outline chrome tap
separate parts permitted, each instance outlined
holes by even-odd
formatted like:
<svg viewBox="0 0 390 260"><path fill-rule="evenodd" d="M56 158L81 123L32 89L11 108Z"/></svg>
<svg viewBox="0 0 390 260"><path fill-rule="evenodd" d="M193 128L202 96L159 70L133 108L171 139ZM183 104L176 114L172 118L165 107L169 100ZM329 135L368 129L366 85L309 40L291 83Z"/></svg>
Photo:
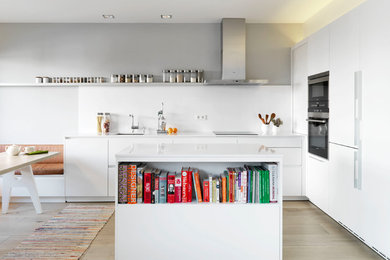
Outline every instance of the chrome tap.
<svg viewBox="0 0 390 260"><path fill-rule="evenodd" d="M132 121L131 122L131 131L134 132L134 131L139 129L139 123L136 124L138 125L134 125L134 116L133 114L129 114L129 118L130 116Z"/></svg>

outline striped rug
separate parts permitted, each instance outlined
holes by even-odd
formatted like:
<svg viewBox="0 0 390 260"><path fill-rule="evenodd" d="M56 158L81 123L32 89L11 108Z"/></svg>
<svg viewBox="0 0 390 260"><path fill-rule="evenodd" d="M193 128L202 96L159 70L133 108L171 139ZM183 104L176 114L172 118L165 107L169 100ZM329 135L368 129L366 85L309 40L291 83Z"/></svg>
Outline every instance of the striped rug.
<svg viewBox="0 0 390 260"><path fill-rule="evenodd" d="M4 260L39 260L43 259L68 260L79 259L89 246L98 233L107 222L114 212L114 204L101 205L82 205L81 204L68 206L42 226L38 228L25 240L14 249L1 258Z"/></svg>

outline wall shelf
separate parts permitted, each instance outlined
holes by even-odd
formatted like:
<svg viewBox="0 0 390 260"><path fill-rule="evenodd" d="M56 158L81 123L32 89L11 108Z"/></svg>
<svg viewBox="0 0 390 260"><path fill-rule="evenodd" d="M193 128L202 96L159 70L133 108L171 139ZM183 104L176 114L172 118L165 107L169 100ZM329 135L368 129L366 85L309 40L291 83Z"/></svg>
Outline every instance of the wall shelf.
<svg viewBox="0 0 390 260"><path fill-rule="evenodd" d="M105 82L107 83L0 83L0 87L20 86L23 87L108 87L163 87L176 87L197 86L204 86L204 83L165 83L161 82L145 83L111 83Z"/></svg>

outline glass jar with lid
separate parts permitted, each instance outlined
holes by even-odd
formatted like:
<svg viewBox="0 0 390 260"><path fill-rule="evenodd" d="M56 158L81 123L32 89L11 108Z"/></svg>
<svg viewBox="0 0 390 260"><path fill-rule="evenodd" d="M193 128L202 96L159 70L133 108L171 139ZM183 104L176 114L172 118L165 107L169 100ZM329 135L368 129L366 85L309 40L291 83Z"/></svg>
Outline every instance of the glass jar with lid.
<svg viewBox="0 0 390 260"><path fill-rule="evenodd" d="M146 81L146 75L140 74L139 74L139 83L145 83Z"/></svg>
<svg viewBox="0 0 390 260"><path fill-rule="evenodd" d="M163 72L163 83L168 83L169 81L170 71L166 69L165 69L161 72Z"/></svg>
<svg viewBox="0 0 390 260"><path fill-rule="evenodd" d="M97 133L98 135L102 135L102 125L103 117L103 113L99 112L98 114L97 112Z"/></svg>
<svg viewBox="0 0 390 260"><path fill-rule="evenodd" d="M176 81L176 74L175 70L170 70L170 74L169 81L171 83L175 83Z"/></svg>
<svg viewBox="0 0 390 260"><path fill-rule="evenodd" d="M203 70L198 70L197 73L197 82L199 83L203 83L204 79L204 75L203 77L204 73Z"/></svg>
<svg viewBox="0 0 390 260"><path fill-rule="evenodd" d="M110 113L104 113L103 119L102 122L102 132L104 135L108 135L110 132L110 128L111 118Z"/></svg>
<svg viewBox="0 0 390 260"><path fill-rule="evenodd" d="M133 83L139 83L139 75L138 74L134 74L132 75L133 81Z"/></svg>
<svg viewBox="0 0 390 260"><path fill-rule="evenodd" d="M191 75L190 78L190 82L192 83L196 83L197 81L197 71L195 70L191 70L190 75Z"/></svg>
<svg viewBox="0 0 390 260"><path fill-rule="evenodd" d="M176 70L176 82L179 83L183 83L184 81L184 71L182 70Z"/></svg>
<svg viewBox="0 0 390 260"><path fill-rule="evenodd" d="M190 82L190 78L191 74L190 76L190 70L184 70L184 80L183 81L187 83Z"/></svg>
<svg viewBox="0 0 390 260"><path fill-rule="evenodd" d="M131 83L132 81L132 75L130 74L126 74L125 82L127 83Z"/></svg>
<svg viewBox="0 0 390 260"><path fill-rule="evenodd" d="M148 83L152 83L153 81L153 74L147 74L146 81Z"/></svg>
<svg viewBox="0 0 390 260"><path fill-rule="evenodd" d="M118 83L118 75L114 74L112 74L111 77L111 83ZM85 81L84 83L86 83Z"/></svg>

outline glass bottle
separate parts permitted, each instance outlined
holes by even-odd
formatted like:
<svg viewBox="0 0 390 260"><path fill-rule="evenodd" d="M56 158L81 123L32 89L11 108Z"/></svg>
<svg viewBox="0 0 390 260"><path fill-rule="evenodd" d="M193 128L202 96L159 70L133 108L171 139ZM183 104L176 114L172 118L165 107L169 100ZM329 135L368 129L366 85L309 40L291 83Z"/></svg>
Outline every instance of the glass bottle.
<svg viewBox="0 0 390 260"><path fill-rule="evenodd" d="M110 113L104 113L104 115L102 123L102 131L104 135L108 135L110 132L110 126L111 120Z"/></svg>

